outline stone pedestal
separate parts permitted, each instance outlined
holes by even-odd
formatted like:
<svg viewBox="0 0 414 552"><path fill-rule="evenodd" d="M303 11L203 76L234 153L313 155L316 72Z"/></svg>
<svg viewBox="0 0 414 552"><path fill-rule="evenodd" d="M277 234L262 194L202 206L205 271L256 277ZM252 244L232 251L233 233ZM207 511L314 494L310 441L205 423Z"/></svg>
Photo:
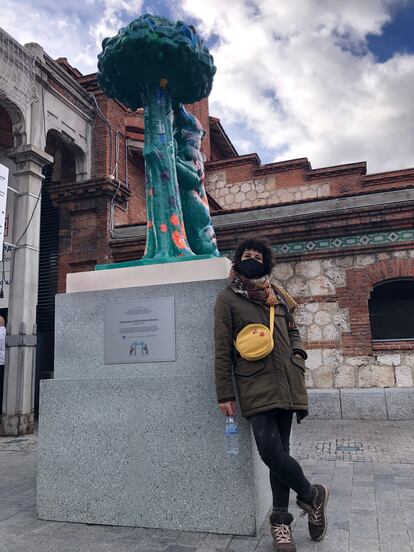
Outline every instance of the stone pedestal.
<svg viewBox="0 0 414 552"><path fill-rule="evenodd" d="M41 385L39 444L38 509L41 518L53 520L254 535L261 525L271 504L268 470L259 459L248 422L238 416L240 431L239 456L231 460L225 455L225 420L217 407L214 385L213 360L213 309L216 296L225 285L229 266L226 259L213 259L212 263L222 263L222 277L191 282L68 293L57 297L56 312L56 352L55 379L43 381ZM142 299L175 297L176 361L113 365L104 365L104 306L111 303L126 303Z"/></svg>

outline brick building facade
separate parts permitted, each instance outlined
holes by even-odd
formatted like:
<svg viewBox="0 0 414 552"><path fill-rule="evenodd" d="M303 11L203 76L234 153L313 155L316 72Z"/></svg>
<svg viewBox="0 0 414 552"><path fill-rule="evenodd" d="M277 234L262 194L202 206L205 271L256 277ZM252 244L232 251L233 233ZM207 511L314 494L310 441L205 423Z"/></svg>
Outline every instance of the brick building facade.
<svg viewBox="0 0 414 552"><path fill-rule="evenodd" d="M217 118L209 116L208 101L204 100L189 108L201 121L206 131L203 148L206 159L206 185L220 250L229 255L239 239L251 234L266 236L272 244L277 261L273 277L293 295L299 304L295 317L309 354L307 380L308 387L317 389L413 387L414 369L414 300L412 293L414 282L414 169L368 175L365 162L314 169L306 158L262 165L257 154L238 155ZM142 111L133 113L118 102L108 98L98 88L95 75L83 76L63 58L55 62L70 80L72 89L50 80L49 84L76 109L94 113L92 124L90 170L86 178L73 178L79 167L78 151L59 137L48 136L46 151L54 157L53 173L47 192L58 211L58 277L56 292L65 292L66 273L95 269L94 265L138 259L142 256L145 244L145 186L143 152L144 128ZM394 282L402 282L408 291L407 311L402 314L408 325L407 330L388 337L374 336L376 295ZM0 136L4 144L11 139L7 119L2 114ZM82 94L89 93L87 110L73 92L75 88Z"/></svg>
<svg viewBox="0 0 414 552"><path fill-rule="evenodd" d="M271 241L277 258L274 279L285 287L299 303L295 317L309 355L307 362L307 385L312 388L333 388L412 387L414 372L414 238L413 198L414 173L412 169L379 174L367 175L365 162L313 170L306 158L261 166L255 154L223 162L217 161L209 163L208 190L215 199L224 203L228 219L243 218L239 225L216 226L224 249L232 247L235 235L247 231L266 235ZM406 321L405 330L381 337L372 335L375 325L374 291L394 282L409 284L403 315ZM390 311L389 325L396 323Z"/></svg>
<svg viewBox="0 0 414 552"><path fill-rule="evenodd" d="M257 154L238 155L217 119L209 116L207 100L190 107L207 129L203 147L206 158L207 189L220 250L229 254L239 239L249 234L266 236L272 243L277 260L274 278L292 294L299 304L295 317L309 354L307 380L308 387L319 389L333 388L412 387L414 374L414 305L409 294L405 319L413 325L404 334L394 338L373 338L374 289L398 281L414 284L414 169L368 175L365 162L313 169L306 158L262 165ZM96 75L84 76L72 73L80 85L94 94L103 116L96 116L93 129L92 179L82 183L54 183L50 190L51 196L61 212L59 264L59 291L64 292L66 272L92 269L97 264L137 259L142 255L145 243L145 199L144 168L142 152L144 132L142 112L131 113L116 101L106 98L96 86ZM73 71L65 60L57 60L68 71Z"/></svg>

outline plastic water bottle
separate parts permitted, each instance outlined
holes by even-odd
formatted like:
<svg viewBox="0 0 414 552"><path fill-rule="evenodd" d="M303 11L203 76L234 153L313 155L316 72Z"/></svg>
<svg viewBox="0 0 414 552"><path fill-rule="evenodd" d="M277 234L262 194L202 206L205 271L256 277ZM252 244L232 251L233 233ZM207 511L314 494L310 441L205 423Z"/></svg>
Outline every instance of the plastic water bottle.
<svg viewBox="0 0 414 552"><path fill-rule="evenodd" d="M226 449L228 457L234 457L238 455L238 431L237 424L233 417L229 416L226 419L226 427L225 431L226 435Z"/></svg>

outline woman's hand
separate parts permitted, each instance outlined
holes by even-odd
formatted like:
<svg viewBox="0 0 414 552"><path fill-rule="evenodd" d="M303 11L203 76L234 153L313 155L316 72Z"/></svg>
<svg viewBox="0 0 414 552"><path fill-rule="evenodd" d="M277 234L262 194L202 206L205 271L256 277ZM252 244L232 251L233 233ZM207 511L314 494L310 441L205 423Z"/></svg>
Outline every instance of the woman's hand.
<svg viewBox="0 0 414 552"><path fill-rule="evenodd" d="M228 401L223 403L219 403L219 408L222 413L226 416L235 416L236 412L236 405L235 401Z"/></svg>

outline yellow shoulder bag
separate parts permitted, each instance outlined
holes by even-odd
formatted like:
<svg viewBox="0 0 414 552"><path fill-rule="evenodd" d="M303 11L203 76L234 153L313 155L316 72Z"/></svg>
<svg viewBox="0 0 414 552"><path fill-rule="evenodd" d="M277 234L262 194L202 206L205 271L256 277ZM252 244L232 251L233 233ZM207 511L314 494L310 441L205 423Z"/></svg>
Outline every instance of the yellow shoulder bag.
<svg viewBox="0 0 414 552"><path fill-rule="evenodd" d="M270 308L270 329L262 324L249 324L246 326L239 332L235 341L235 347L241 356L243 358L250 361L261 360L270 354L274 346L273 334L274 326L274 317L275 309L273 305Z"/></svg>

